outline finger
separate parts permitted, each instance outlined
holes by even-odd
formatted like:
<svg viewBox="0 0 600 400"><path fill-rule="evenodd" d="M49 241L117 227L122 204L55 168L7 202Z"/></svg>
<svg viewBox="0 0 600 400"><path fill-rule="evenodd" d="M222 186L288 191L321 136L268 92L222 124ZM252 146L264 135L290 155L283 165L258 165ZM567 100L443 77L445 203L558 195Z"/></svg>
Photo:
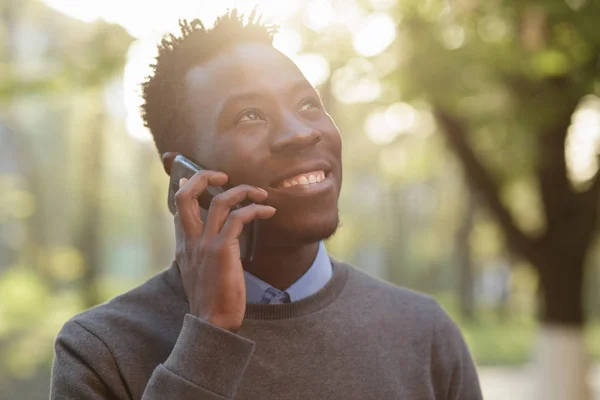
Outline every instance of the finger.
<svg viewBox="0 0 600 400"><path fill-rule="evenodd" d="M181 186L175 195L175 203L180 219L183 232L188 236L200 236L202 233L203 224L200 217L200 207L197 200L200 195L209 185L216 186L222 186L227 182L228 176L221 172L204 170L198 172L188 180L183 177L180 181Z"/></svg>
<svg viewBox="0 0 600 400"><path fill-rule="evenodd" d="M179 245L184 243L185 239L185 237L182 225L180 216L178 212L176 212L174 216L174 226L176 242L176 246L180 246Z"/></svg>
<svg viewBox="0 0 600 400"><path fill-rule="evenodd" d="M275 214L276 209L270 206L256 204L252 204L234 211L230 213L220 233L223 240L228 241L238 238L242 232L244 225L249 223L257 219L269 219Z"/></svg>
<svg viewBox="0 0 600 400"><path fill-rule="evenodd" d="M220 194L215 196L212 200L210 206L205 229L207 235L216 235L220 232L228 217L232 208L237 205L248 199L254 202L263 202L269 197L265 190L249 185L239 185Z"/></svg>

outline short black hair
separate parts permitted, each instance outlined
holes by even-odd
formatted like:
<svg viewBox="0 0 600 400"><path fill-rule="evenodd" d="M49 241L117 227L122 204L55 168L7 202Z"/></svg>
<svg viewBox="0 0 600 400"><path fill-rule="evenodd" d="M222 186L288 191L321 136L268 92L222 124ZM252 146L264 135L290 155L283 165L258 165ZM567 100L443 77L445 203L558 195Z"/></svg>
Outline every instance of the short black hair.
<svg viewBox="0 0 600 400"><path fill-rule="evenodd" d="M232 9L216 19L213 28L207 30L199 19L195 19L190 22L184 19L179 21L180 31L179 37L171 34L164 37L159 45L155 63L151 64L152 72L142 84L143 103L141 107L142 118L146 127L150 130L158 151L161 155L168 151L175 151L175 140L185 132L190 132L192 128L188 117L184 79L186 73L191 68L242 42L257 42L272 45L274 35L277 30L277 26L264 24L254 8L244 24L244 15L236 9Z"/></svg>

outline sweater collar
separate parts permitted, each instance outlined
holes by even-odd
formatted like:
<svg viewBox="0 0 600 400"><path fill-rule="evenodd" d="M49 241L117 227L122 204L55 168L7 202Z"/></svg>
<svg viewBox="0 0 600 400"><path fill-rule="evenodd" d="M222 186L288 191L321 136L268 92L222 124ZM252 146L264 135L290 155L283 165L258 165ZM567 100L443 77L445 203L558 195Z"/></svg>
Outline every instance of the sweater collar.
<svg viewBox="0 0 600 400"><path fill-rule="evenodd" d="M284 319L297 317L309 314L324 308L337 299L345 285L348 277L350 267L345 264L338 261L329 256L332 268L332 275L330 280L321 289L309 296L298 301L281 304L246 304L245 319L272 320ZM177 264L174 260L171 267L166 270L163 277L183 301L187 303L187 300Z"/></svg>

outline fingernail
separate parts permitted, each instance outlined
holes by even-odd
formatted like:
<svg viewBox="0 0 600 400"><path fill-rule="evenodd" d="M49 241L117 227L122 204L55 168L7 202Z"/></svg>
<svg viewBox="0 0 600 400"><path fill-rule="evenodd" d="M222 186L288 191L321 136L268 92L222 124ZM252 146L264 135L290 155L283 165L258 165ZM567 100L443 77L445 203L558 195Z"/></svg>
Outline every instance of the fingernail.
<svg viewBox="0 0 600 400"><path fill-rule="evenodd" d="M188 180L185 178L181 178L179 181L179 187L180 187Z"/></svg>
<svg viewBox="0 0 600 400"><path fill-rule="evenodd" d="M262 192L265 192L263 193L268 194L267 191L259 187L255 187Z"/></svg>

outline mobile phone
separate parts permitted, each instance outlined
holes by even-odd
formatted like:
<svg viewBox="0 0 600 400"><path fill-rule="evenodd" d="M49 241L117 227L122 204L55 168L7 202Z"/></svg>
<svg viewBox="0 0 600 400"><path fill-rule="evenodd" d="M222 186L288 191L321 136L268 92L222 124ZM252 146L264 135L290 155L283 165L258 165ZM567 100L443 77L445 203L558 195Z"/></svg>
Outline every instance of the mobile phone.
<svg viewBox="0 0 600 400"><path fill-rule="evenodd" d="M197 172L205 169L179 153L175 158L171 169L168 196L168 206L170 211L173 215L176 213L175 194L179 189L179 182L181 178L185 178L189 179ZM253 261L257 238L258 237L259 221L255 219L252 223L245 225L241 234L239 237L241 261L245 264ZM200 207L201 221L206 222L210 205L213 197L227 190L230 187L208 186L206 190L201 194L198 200ZM238 209L251 203L247 201L233 207L232 210Z"/></svg>

